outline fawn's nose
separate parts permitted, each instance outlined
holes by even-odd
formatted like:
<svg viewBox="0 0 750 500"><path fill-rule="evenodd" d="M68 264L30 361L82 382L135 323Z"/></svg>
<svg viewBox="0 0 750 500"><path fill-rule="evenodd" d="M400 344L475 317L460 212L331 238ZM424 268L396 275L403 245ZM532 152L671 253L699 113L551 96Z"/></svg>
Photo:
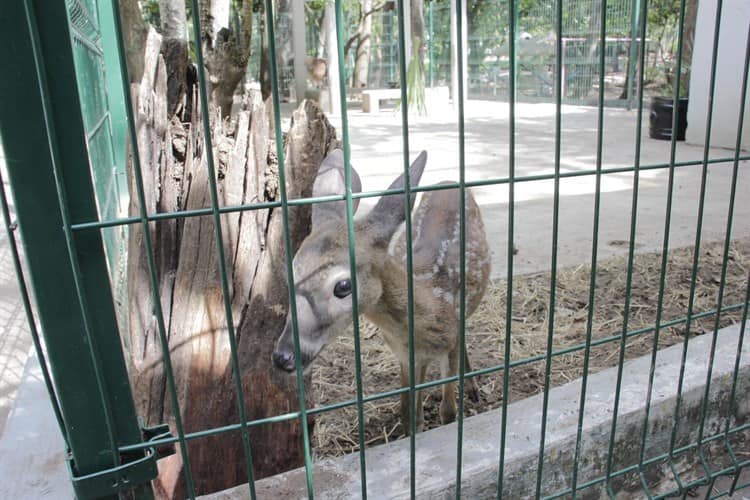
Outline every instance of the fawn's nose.
<svg viewBox="0 0 750 500"><path fill-rule="evenodd" d="M274 351L272 357L274 365L278 368L290 372L295 369L295 357L293 353L289 352L284 352Z"/></svg>

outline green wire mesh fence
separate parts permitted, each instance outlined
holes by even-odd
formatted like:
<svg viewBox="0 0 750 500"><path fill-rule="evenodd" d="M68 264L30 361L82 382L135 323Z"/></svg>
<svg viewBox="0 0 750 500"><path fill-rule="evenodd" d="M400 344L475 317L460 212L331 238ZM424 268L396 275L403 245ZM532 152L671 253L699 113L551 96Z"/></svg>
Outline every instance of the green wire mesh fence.
<svg viewBox="0 0 750 500"><path fill-rule="evenodd" d="M468 77L467 98L508 100L509 72L509 42L506 24L508 1L483 2L466 24L467 48L466 73ZM554 102L555 28L555 1L537 1L523 4L518 14L520 45L516 53L517 77L515 83L517 100L531 102ZM565 69L563 100L571 103L596 105L596 87L599 64L597 37L599 15L596 2L571 2L570 8L564 10L563 28L562 65ZM606 103L611 106L632 104L632 100L626 103L617 98L611 81L618 78L635 79L637 67L628 61L629 54L641 42L637 35L638 24L633 22L638 11L633 1L614 0L607 3L607 38L603 45L606 56L601 64L605 67ZM399 58L397 12L394 1L373 6L371 42L368 48L368 88L394 88L398 86ZM424 4L425 30L429 46L426 60L427 86L447 86L451 80L451 38L444 28L450 24L452 6L449 1L434 0ZM317 49L322 34L314 15L307 14L307 57L325 57ZM281 97L287 97L293 84L293 67L289 58L281 56L279 60ZM358 36L357 12L345 2L343 35L346 46L352 38ZM349 49L344 65L347 82L351 80L359 55ZM288 31L292 22L290 13L285 11L278 14L279 23ZM653 41L648 47L652 67L656 64L657 43ZM259 57L253 57L251 64L256 72L260 65ZM259 53L261 41L255 40L255 54Z"/></svg>
<svg viewBox="0 0 750 500"><path fill-rule="evenodd" d="M309 423L314 416L347 407L356 407L359 477L358 495L368 496L365 404L408 393L409 433L408 495L419 497L417 391L457 381L458 395L454 476L445 479L452 497L461 498L467 458L464 442L466 380L482 375L502 377L501 425L488 439L499 443L494 497L512 492L507 475L512 369L540 362L544 365L537 458L534 479L524 496L539 498L576 497L595 487L614 499L617 480L630 474L639 483L642 497L685 496L698 487L706 488L705 498L718 498L750 486L739 478L750 462L746 444L750 423L734 418L733 411L744 403L742 361L750 295L750 273L742 300L725 304L732 236L739 179L750 157L744 153L742 140L750 61L750 30L747 35L736 138L732 156L710 157L723 1L716 1L703 158L678 161L676 136L671 138L668 162L641 164L642 134L636 133L633 165L604 168L606 67L621 50L612 33L647 41L650 2L591 2L584 17L598 20L598 33L587 32L581 48L571 36L573 13L561 1L528 3L511 0L496 5L505 17L501 35L507 48L508 175L467 180L466 97L471 91L460 77L456 87L458 182L416 186L409 181L410 117L408 105L400 106L404 187L354 193L346 72L338 74L346 190L343 195L288 198L279 67L276 56L268 59L279 188L278 201L222 206L217 181L222 172L214 151L209 94L210 84L202 50L194 50L197 90L208 183L208 207L156 213L148 211L147 189L138 148L131 148L133 174L130 196L137 209L122 217L126 186L125 134L131 146L139 141L119 9L114 1L70 0L49 6L33 0L13 0L0 18L0 32L8 49L0 60L4 67L18 68L19 80L4 82L0 90L15 97L0 104L1 132L9 160L8 169L44 342L39 337L4 189L0 200L29 325L59 426L66 442L70 471L76 495L82 498L114 497L128 490L141 499L153 497L148 482L157 476L156 462L177 445L187 497L195 498L200 489L191 469L190 442L217 435L239 433L248 485L242 495L257 498L254 465L261 453L251 439L251 430L284 421L300 422L305 472L303 496L315 497L315 464ZM243 385L230 269L221 217L263 209L280 209L287 284L295 284L290 213L295 207L342 200L346 209L346 237L352 286L355 398L309 408L303 372L296 293L290 285L288 297L294 348L297 410L256 419L246 416L246 399L256 396ZM151 224L164 221L202 218L212 219L222 310L238 419L217 428L185 430L176 383ZM355 202L388 195L405 197L406 312L408 317L408 383L401 389L365 394L358 298ZM413 194L453 189L460 193L459 229L458 374L420 384L415 361L415 288L410 201ZM467 364L467 188L501 186L508 190L504 327L498 343L504 347L502 363L472 371ZM166 398L174 409L173 436L167 426L146 429L138 423L121 340L124 322L114 303L129 301L123 286L127 230L141 226L156 331L166 382ZM517 185L544 181L553 182L551 252L544 353L515 360L511 356L513 334ZM592 178L595 183L591 256L583 342L561 348L556 343L562 181L574 178ZM554 101L553 172L517 176L518 107L525 70L518 13L523 7L527 17L555 32L547 89ZM594 324L603 176L611 174L633 175L621 330L612 336L596 337ZM640 176L650 172L668 173L655 322L653 326L630 328L637 240ZM566 488L549 491L544 482L549 452L548 417L552 409L552 369L557 359L574 352L584 353L573 458ZM681 170L700 168L701 178L686 313L677 319L664 320L675 176ZM618 347L611 422L606 430L606 459L595 477L582 477L579 466L586 461L586 408L592 350L607 343ZM696 299L709 167L731 165L721 266L714 308L698 308ZM624 464L617 456L618 424L628 340L646 335L651 338L646 404L636 440L637 458ZM662 432L668 442L667 453L651 454L648 444L661 332L676 325L682 329L682 350L674 411ZM563 102L596 92L595 168L571 171L562 169ZM686 443L681 434L685 416L681 412L691 328L701 318L713 319L709 359L695 438ZM722 315L734 312L741 317L725 415L718 426L709 425L712 377ZM646 43L630 43L636 97L636 131L644 124ZM407 75L405 2L400 0L387 18L398 39L394 75ZM341 0L334 1L338 67L345 68L345 34L349 32ZM463 48L466 19L456 14L457 74L472 73ZM648 472L657 463L668 469L673 487L655 492ZM675 73L681 76L686 0L680 0ZM267 14L263 28L269 54L277 54L275 17ZM686 479L680 460L695 453L699 475ZM726 460L717 468L705 448L720 441ZM567 83L564 69L570 64L586 67L586 75ZM20 103L30 104L28 123L15 127ZM192 40L202 40L201 16L191 16ZM430 53L427 79L441 80ZM401 103L410 101L406 84L401 84ZM716 490L718 478L731 478L726 488ZM673 78L673 95L680 96L680 78ZM190 1L189 12L201 12L199 0ZM275 12L273 0L264 0L264 12ZM678 129L678 113L672 114L672 130ZM462 0L455 0L455 12L462 12ZM51 290L53 281L63 293Z"/></svg>

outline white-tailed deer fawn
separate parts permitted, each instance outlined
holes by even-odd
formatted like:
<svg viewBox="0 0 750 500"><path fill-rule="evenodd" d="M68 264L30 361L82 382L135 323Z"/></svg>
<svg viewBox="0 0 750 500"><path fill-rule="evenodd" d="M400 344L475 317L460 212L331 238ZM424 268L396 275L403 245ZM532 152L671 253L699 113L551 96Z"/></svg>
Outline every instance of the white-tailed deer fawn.
<svg viewBox="0 0 750 500"><path fill-rule="evenodd" d="M414 341L416 384L423 383L429 362L439 361L442 378L457 375L459 363L460 235L460 195L457 189L426 191L412 218L412 238ZM302 366L307 367L333 336L342 332L352 323L352 308L348 237L344 201L313 205L311 234L304 240L293 262L301 360ZM383 196L369 214L355 221L356 265L359 311L381 329L384 340L399 360L402 386L409 386L409 337L407 307L406 239L403 224L405 217L405 195ZM466 317L475 311L485 291L490 271L490 260L484 227L479 209L473 197L466 192ZM342 151L336 150L328 155L321 166L313 191L314 196L344 194L344 161ZM290 314L275 348L272 360L278 368L288 371L295 370L294 346ZM440 414L442 424L453 421L456 414L455 383L443 384ZM425 167L426 153L422 152L409 168L410 184L416 187ZM409 394L401 393L402 426L409 429ZM470 398L477 400L479 395L475 379L466 379L466 390ZM418 430L423 426L422 400L418 397L416 421ZM391 184L390 189L404 188L405 183L403 174ZM353 189L359 191L359 178L352 169ZM412 194L409 204L413 207L416 195ZM467 355L465 367L470 371Z"/></svg>

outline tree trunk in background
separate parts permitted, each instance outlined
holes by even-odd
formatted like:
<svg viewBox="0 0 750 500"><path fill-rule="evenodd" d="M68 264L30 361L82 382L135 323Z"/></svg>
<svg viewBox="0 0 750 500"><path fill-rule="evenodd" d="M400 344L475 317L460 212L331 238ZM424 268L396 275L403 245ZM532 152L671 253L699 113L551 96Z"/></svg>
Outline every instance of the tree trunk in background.
<svg viewBox="0 0 750 500"><path fill-rule="evenodd" d="M573 98L580 99L586 97L591 90L594 80L598 82L599 72L606 72L606 67L600 68L598 64L599 60L597 53L600 42L602 0L591 0L590 6L589 28L586 43L586 50L587 52L585 64L577 67L566 68L566 76L572 70L582 75L574 79L572 86ZM563 81L564 88L569 89L571 88ZM597 68L596 74L589 68ZM563 58L567 55L563 53ZM604 46L601 50L605 50ZM602 88L602 92L606 89Z"/></svg>
<svg viewBox="0 0 750 500"><path fill-rule="evenodd" d="M694 43L696 22L697 18L698 0L686 0L683 36L682 63L682 71L680 77L680 97L688 96L690 84L692 59L692 55Z"/></svg>
<svg viewBox="0 0 750 500"><path fill-rule="evenodd" d="M290 66L294 57L292 23L291 16L292 0L276 0L277 4L276 11L277 19L286 17L287 22L276 24L275 36L278 69Z"/></svg>
<svg viewBox="0 0 750 500"><path fill-rule="evenodd" d="M213 217L205 216L165 220L149 223L159 282L159 290L173 367L175 384L185 432L194 432L240 422L219 271ZM270 363L273 344L284 324L288 304L281 210L277 208L224 214L221 219L246 415L251 420L296 411L299 405L295 377L275 371ZM205 148L197 97L193 97L192 123L184 123L167 112L167 68L163 58L160 36L152 30L148 37L143 80L132 86L147 208L149 214L211 207ZM213 115L211 122L220 206L279 200L279 189L274 141L269 122L269 111L257 95L245 99L233 126ZM130 225L128 263L130 371L136 405L147 425L167 422L176 435L173 404L167 384L152 297L142 225ZM326 153L337 145L334 130L314 103L305 101L295 113L285 142L288 197L310 196L316 172ZM189 441L188 450L196 494L206 494L248 481L240 431ZM303 464L302 434L299 419L249 430L256 480ZM160 475L154 486L163 498L185 498L187 494L182 458L179 452L159 462ZM294 252L310 229L310 207L290 209L290 233ZM129 163L130 215L139 214L132 167Z"/></svg>
<svg viewBox="0 0 750 500"><path fill-rule="evenodd" d="M230 117L235 90L245 75L251 51L253 4L252 0L243 0L239 8L238 16L240 25L238 34L229 28L230 0L211 0L201 2L200 16L202 33L201 39L205 65L208 72L209 85L207 89L212 103L221 109L222 117ZM182 0L172 0L176 2Z"/></svg>
<svg viewBox="0 0 750 500"><path fill-rule="evenodd" d="M358 42L356 49L355 66L353 76L353 88L364 88L368 86L369 66L372 27L372 16L370 12L372 9L372 0L361 0L361 9Z"/></svg>
<svg viewBox="0 0 750 500"><path fill-rule="evenodd" d="M260 73L259 77L262 97L264 101L270 98L272 93L270 69L269 53L266 14L263 10L262 21L262 25L260 29L261 42Z"/></svg>
<svg viewBox="0 0 750 500"><path fill-rule="evenodd" d="M328 62L328 79L329 99L327 112L334 114L341 114L341 92L339 79L341 71L345 70L339 66L339 53L336 35L335 20L335 14L333 2L327 2L325 7L324 24L321 31L324 31L326 36L326 58Z"/></svg>
<svg viewBox="0 0 750 500"><path fill-rule="evenodd" d="M140 82L143 75L144 55L145 42L148 29L143 20L141 11L137 0L120 0L119 5L123 31L123 40L129 74L131 83Z"/></svg>
<svg viewBox="0 0 750 500"><path fill-rule="evenodd" d="M424 12L424 0L411 0L411 34L412 44L411 53L412 57L419 56L423 56L425 49L424 39L425 41ZM467 30L466 23L464 22L463 30Z"/></svg>
<svg viewBox="0 0 750 500"><path fill-rule="evenodd" d="M159 9L161 25L161 32L164 38L175 38L187 41L188 39L187 24L185 2L172 0L159 0Z"/></svg>
<svg viewBox="0 0 750 500"><path fill-rule="evenodd" d="M407 80L409 107L416 110L420 115L426 112L425 102L424 59L425 48L424 0L411 0L411 57L407 73ZM464 24L463 31L467 32L467 28ZM464 62L466 69L468 61Z"/></svg>
<svg viewBox="0 0 750 500"><path fill-rule="evenodd" d="M319 29L317 43L316 55L321 58L325 56L325 51L327 36L324 29ZM323 9L318 25L320 27L324 27L327 25L326 16L329 11L327 9Z"/></svg>
<svg viewBox="0 0 750 500"><path fill-rule="evenodd" d="M462 42L463 52L464 70L459 75L458 68L458 47L457 6L456 0L450 0L450 9L451 15L450 19L451 41L450 52L451 50L451 98L454 109L458 109L458 88L459 78L461 78L464 91L464 102L467 98L468 88L468 73L466 66L468 62L467 41L468 39L466 27L462 30ZM467 2L461 2L461 11L460 15L465 19L467 18Z"/></svg>
<svg viewBox="0 0 750 500"><path fill-rule="evenodd" d="M230 0L211 0L207 1L201 2L201 7L202 11L208 14L207 23L202 23L209 32L212 39L216 40L221 30L229 26L230 16Z"/></svg>
<svg viewBox="0 0 750 500"><path fill-rule="evenodd" d="M189 93L187 72L190 65L188 49L188 35L185 2L181 0L160 0L159 4L161 24L161 30L163 37L161 48L167 71L167 113L171 116L185 109L188 104L183 100Z"/></svg>

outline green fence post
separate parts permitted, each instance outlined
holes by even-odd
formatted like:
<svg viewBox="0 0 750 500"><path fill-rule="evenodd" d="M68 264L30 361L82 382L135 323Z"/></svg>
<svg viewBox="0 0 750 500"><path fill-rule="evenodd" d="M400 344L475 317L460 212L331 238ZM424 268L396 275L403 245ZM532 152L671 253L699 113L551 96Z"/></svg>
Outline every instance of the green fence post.
<svg viewBox="0 0 750 500"><path fill-rule="evenodd" d="M75 492L79 498L117 498L117 492L136 487L156 476L155 454L151 451L121 454L118 447L142 441L119 338L101 233L96 229L71 233L71 223L98 219L88 157L86 138L74 69L71 38L65 3L36 0L13 0L4 2L0 23L0 65L6 73L0 81L0 123L8 170L40 321L69 445L69 462ZM151 498L150 487L140 486L135 494L139 498Z"/></svg>

